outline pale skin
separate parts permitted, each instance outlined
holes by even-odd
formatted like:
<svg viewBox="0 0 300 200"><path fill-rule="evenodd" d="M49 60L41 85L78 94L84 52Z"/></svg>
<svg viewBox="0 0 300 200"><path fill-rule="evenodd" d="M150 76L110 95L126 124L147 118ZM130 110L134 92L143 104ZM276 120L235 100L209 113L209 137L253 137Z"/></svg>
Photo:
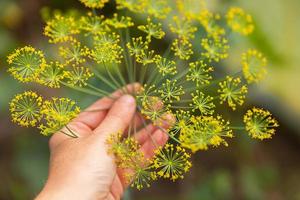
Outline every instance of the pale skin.
<svg viewBox="0 0 300 200"><path fill-rule="evenodd" d="M49 143L51 153L50 158L49 175L46 184L35 200L69 199L76 200L120 200L129 183L123 177L124 171L116 167L114 157L107 151L109 147L106 141L109 136L120 131L125 133L133 119L138 127L143 125L136 111L136 103L134 98L128 94L124 95L122 91L120 90L112 94L114 99L106 97L95 102L68 125L79 137L77 138L72 138L60 132L53 135ZM145 153L145 157L152 157L156 148L165 144L168 139L167 133L151 124L138 131L134 136L141 146L140 150ZM126 86L126 91L130 93L139 89L141 85L135 84ZM164 124L166 129L168 124Z"/></svg>

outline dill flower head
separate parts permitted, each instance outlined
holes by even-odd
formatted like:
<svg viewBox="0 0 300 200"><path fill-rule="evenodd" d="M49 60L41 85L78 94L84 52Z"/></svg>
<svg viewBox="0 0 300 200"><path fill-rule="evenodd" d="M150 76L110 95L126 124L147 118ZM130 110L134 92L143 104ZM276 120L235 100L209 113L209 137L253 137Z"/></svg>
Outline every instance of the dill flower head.
<svg viewBox="0 0 300 200"><path fill-rule="evenodd" d="M131 11L137 13L141 13L145 12L145 7L147 2L144 0L116 0L117 5L117 9L124 9L126 8Z"/></svg>
<svg viewBox="0 0 300 200"><path fill-rule="evenodd" d="M45 36L49 37L49 42L52 43L57 43L70 41L74 40L73 36L80 33L80 31L78 25L73 17L66 17L56 14L53 20L48 21L44 31Z"/></svg>
<svg viewBox="0 0 300 200"><path fill-rule="evenodd" d="M213 37L216 38L221 37L225 35L225 29L221 27L218 23L220 21L221 17L219 14L215 14L206 9L202 11L201 12L198 17L198 19L199 21L206 31L209 37Z"/></svg>
<svg viewBox="0 0 300 200"><path fill-rule="evenodd" d="M105 22L108 25L114 28L119 29L124 28L128 28L134 26L134 22L133 24L132 19L133 18L129 17L121 16L120 18L116 12L113 16L113 18L106 19Z"/></svg>
<svg viewBox="0 0 300 200"><path fill-rule="evenodd" d="M89 53L89 57L99 64L108 63L119 63L121 62L123 49L122 48L119 44L120 40L120 38L117 34L113 33L102 33L104 34L100 34L95 37L94 38L94 49L92 49L90 55Z"/></svg>
<svg viewBox="0 0 300 200"><path fill-rule="evenodd" d="M51 88L60 88L61 86L61 81L65 78L64 67L63 65L58 62L49 62L51 63L47 64L45 70L40 73L38 77L35 81L40 84L47 86Z"/></svg>
<svg viewBox="0 0 300 200"><path fill-rule="evenodd" d="M154 96L150 96L143 100L142 105L141 113L148 119L149 119L154 122L158 121L161 117L166 111L163 101L158 97Z"/></svg>
<svg viewBox="0 0 300 200"><path fill-rule="evenodd" d="M249 109L245 115L244 114L244 119L245 127L251 137L255 139L259 139L261 140L266 139L270 139L275 133L275 128L279 126L278 122L273 118L270 112L263 109L253 107L250 111Z"/></svg>
<svg viewBox="0 0 300 200"><path fill-rule="evenodd" d="M19 94L14 97L10 103L10 110L13 122L26 127L32 126L32 127L36 126L39 121L41 120L42 116L40 112L43 101L42 97L36 93L31 91L26 91L25 93Z"/></svg>
<svg viewBox="0 0 300 200"><path fill-rule="evenodd" d="M117 166L123 169L130 169L132 170L136 168L136 167L140 167L145 162L144 155L143 153L139 151L140 147L138 143L135 139L131 137L127 137L123 138L121 132L116 132L118 133L112 133L108 139L106 141L109 146L108 154L109 153L115 155L116 159L116 162Z"/></svg>
<svg viewBox="0 0 300 200"><path fill-rule="evenodd" d="M149 15L154 17L156 18L163 19L167 17L167 15L171 10L170 6L168 5L168 1L162 0L149 0L145 1L145 10Z"/></svg>
<svg viewBox="0 0 300 200"><path fill-rule="evenodd" d="M139 191L145 187L150 187L150 182L155 179L155 175L152 171L150 167L148 167L150 161L144 157L143 153L139 151L140 147L139 143L135 139L131 137L123 138L121 132L111 134L109 138L107 139L107 143L109 147L108 153L112 154L116 157L115 162L118 167L126 170L126 173L124 175L125 181L133 187L137 188Z"/></svg>
<svg viewBox="0 0 300 200"><path fill-rule="evenodd" d="M193 62L189 64L189 71L186 77L188 81L192 81L196 83L196 86L199 86L203 84L209 84L209 83L212 78L211 74L209 73L213 71L213 67L209 67L204 61L196 61L198 62Z"/></svg>
<svg viewBox="0 0 300 200"><path fill-rule="evenodd" d="M158 56L155 62L156 64L156 66L159 72L162 76L171 75L175 75L177 72L176 62L172 60L167 60L169 59Z"/></svg>
<svg viewBox="0 0 300 200"><path fill-rule="evenodd" d="M176 34L178 37L179 38L183 40L189 40L194 38L195 37L194 34L197 30L198 29L194 26L193 26L191 21L189 20L180 18L174 15L173 20L174 23L169 25L170 27L170 31Z"/></svg>
<svg viewBox="0 0 300 200"><path fill-rule="evenodd" d="M154 50L150 50L146 49L142 54L137 57L136 58L136 62L140 63L144 66L146 66L155 62L158 58L155 54L155 51Z"/></svg>
<svg viewBox="0 0 300 200"><path fill-rule="evenodd" d="M67 80L67 83L71 85L72 86L77 86L82 87L87 85L87 81L93 76L93 74L90 70L89 68L85 67L72 67L72 69L67 71L64 71L64 76Z"/></svg>
<svg viewBox="0 0 300 200"><path fill-rule="evenodd" d="M252 16L246 13L245 12L243 9L237 7L234 7L230 8L226 16L228 26L234 31L239 33L243 35L247 35L251 34L254 30L254 26Z"/></svg>
<svg viewBox="0 0 300 200"><path fill-rule="evenodd" d="M172 44L171 50L174 51L175 56L176 56L183 60L187 60L190 59L191 55L193 55L192 45L188 40L180 39L175 39Z"/></svg>
<svg viewBox="0 0 300 200"><path fill-rule="evenodd" d="M201 45L204 51L200 54L205 58L207 59L211 62L212 61L218 62L228 57L228 48L229 50L228 40L224 38L218 37L209 37L207 38L203 38L201 41Z"/></svg>
<svg viewBox="0 0 300 200"><path fill-rule="evenodd" d="M206 9L206 4L204 0L176 0L176 4L179 11L181 13L188 19L197 19L200 13L205 9Z"/></svg>
<svg viewBox="0 0 300 200"><path fill-rule="evenodd" d="M171 130L171 134L172 136L176 136L181 130L187 128L187 127L190 122L191 115L189 111L179 110L177 110L175 114L176 121L172 127Z"/></svg>
<svg viewBox="0 0 300 200"><path fill-rule="evenodd" d="M206 115L210 115L214 113L214 110L215 106L213 102L213 97L209 96L205 96L203 93L198 90L196 90L196 92L191 94L193 98L192 97L192 101L193 103L189 105L192 107L193 107L193 111L197 110L200 111L201 114Z"/></svg>
<svg viewBox="0 0 300 200"><path fill-rule="evenodd" d="M155 170L157 176L165 178L174 181L180 178L182 179L184 177L184 173L185 173L189 170L192 165L190 161L190 154L187 153L185 149L180 146L175 146L172 144L166 144L163 148L159 148L156 152L156 154L152 161L152 166Z"/></svg>
<svg viewBox="0 0 300 200"><path fill-rule="evenodd" d="M258 82L262 79L263 79L266 73L266 70L267 60L261 53L256 50L252 49L251 49L242 55L243 74L248 83Z"/></svg>
<svg viewBox="0 0 300 200"><path fill-rule="evenodd" d="M237 105L243 105L244 102L246 97L245 95L247 94L248 90L246 85L242 85L241 80L240 78L233 78L229 76L227 76L225 81L219 83L220 89L218 89L218 93L220 94L220 103L222 104L225 102L227 102L228 106L235 110Z"/></svg>
<svg viewBox="0 0 300 200"><path fill-rule="evenodd" d="M79 29L85 32L85 36L91 35L95 35L104 33L110 31L108 25L110 21L109 20L105 20L103 15L97 16L99 15L93 15L92 12L88 12L87 15L81 17L78 23L79 23Z"/></svg>
<svg viewBox="0 0 300 200"><path fill-rule="evenodd" d="M134 38L133 36L131 43L127 43L127 47L129 52L131 56L135 56L137 58L141 57L148 49L149 45L148 41L144 41L142 37Z"/></svg>
<svg viewBox="0 0 300 200"><path fill-rule="evenodd" d="M60 46L59 49L59 55L64 59L65 63L65 65L73 65L73 66L86 62L86 56L88 53L88 52L87 48L82 47L81 43L77 41L71 41L71 43L65 46Z"/></svg>
<svg viewBox="0 0 300 200"><path fill-rule="evenodd" d="M193 153L199 150L207 150L210 145L216 147L222 144L228 147L228 143L223 139L226 137L233 137L232 131L229 127L229 123L224 120L219 116L215 117L211 116L193 116L190 120L190 124L185 127L181 131L179 138L181 142L182 146L183 146L192 150Z"/></svg>
<svg viewBox="0 0 300 200"><path fill-rule="evenodd" d="M110 0L80 0L80 2L84 4L86 7L93 8L100 8L104 7L105 3L106 3Z"/></svg>
<svg viewBox="0 0 300 200"><path fill-rule="evenodd" d="M150 41L151 41L152 36L153 37L157 39L161 39L165 36L165 32L162 29L162 24L160 23L154 23L152 22L150 17L148 17L147 20L147 25L142 25L138 26L138 29L146 33L147 35L147 40Z"/></svg>
<svg viewBox="0 0 300 200"><path fill-rule="evenodd" d="M34 81L41 72L45 69L46 65L46 61L42 52L30 46L26 46L24 47L16 50L11 54L7 57L7 61L10 66L8 70L14 78L20 81L21 82L29 82Z"/></svg>
<svg viewBox="0 0 300 200"><path fill-rule="evenodd" d="M174 101L179 101L181 96L185 94L185 93L182 86L180 85L178 85L177 80L170 81L172 80L167 79L165 83L162 84L162 89L159 89L158 92L161 96L161 97L165 102L169 102L172 103Z"/></svg>
<svg viewBox="0 0 300 200"><path fill-rule="evenodd" d="M50 135L58 131L66 125L74 118L79 114L80 110L80 108L76 105L75 101L73 101L67 98L54 98L53 96L52 100L48 100L44 101L43 105L42 105L40 113L44 116L45 122L46 123L39 126L39 127L43 135Z"/></svg>
<svg viewBox="0 0 300 200"><path fill-rule="evenodd" d="M131 180L131 187L133 187L139 190L141 190L145 188L145 187L149 188L152 181L156 179L156 175L152 170L150 167L138 166L136 166L133 170L132 172L129 172L125 174L126 181L127 180Z"/></svg>

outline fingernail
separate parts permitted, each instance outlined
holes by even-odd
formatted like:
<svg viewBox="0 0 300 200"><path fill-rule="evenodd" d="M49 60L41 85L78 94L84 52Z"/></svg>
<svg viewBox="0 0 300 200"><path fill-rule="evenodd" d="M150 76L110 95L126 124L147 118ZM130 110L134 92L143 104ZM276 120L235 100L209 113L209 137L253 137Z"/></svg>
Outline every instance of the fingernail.
<svg viewBox="0 0 300 200"><path fill-rule="evenodd" d="M126 104L130 105L135 103L135 100L133 96L129 95L125 95L121 97L120 100L122 102Z"/></svg>

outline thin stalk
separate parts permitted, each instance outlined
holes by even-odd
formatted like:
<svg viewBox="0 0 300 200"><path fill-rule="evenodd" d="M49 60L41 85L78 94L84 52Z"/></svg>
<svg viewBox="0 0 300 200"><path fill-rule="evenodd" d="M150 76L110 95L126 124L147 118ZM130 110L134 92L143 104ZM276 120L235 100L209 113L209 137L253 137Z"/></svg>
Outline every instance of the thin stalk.
<svg viewBox="0 0 300 200"><path fill-rule="evenodd" d="M64 82L60 81L61 83L61 84L65 85L65 86L70 88L84 93L87 94L93 95L99 97L104 97L104 95L99 93L95 91L90 90L85 88L81 88L79 87L73 86Z"/></svg>
<svg viewBox="0 0 300 200"><path fill-rule="evenodd" d="M61 130L60 132L72 138L79 138L75 136L67 133L67 132Z"/></svg>
<svg viewBox="0 0 300 200"><path fill-rule="evenodd" d="M66 126L65 126L68 131L76 138L78 138L78 135L69 128L67 124Z"/></svg>
<svg viewBox="0 0 300 200"><path fill-rule="evenodd" d="M116 88L118 87L113 84L103 76L99 73L98 72L96 69L91 70L93 71L93 72L99 80L104 82L105 83L114 90L118 89Z"/></svg>
<svg viewBox="0 0 300 200"><path fill-rule="evenodd" d="M111 73L109 69L107 67L105 63L103 63L105 69L110 78L118 88L122 88L122 86L114 77Z"/></svg>
<svg viewBox="0 0 300 200"><path fill-rule="evenodd" d="M106 91L102 90L101 89L94 86L90 84L88 84L86 85L92 89L96 90L96 91L105 95L110 95L110 93Z"/></svg>

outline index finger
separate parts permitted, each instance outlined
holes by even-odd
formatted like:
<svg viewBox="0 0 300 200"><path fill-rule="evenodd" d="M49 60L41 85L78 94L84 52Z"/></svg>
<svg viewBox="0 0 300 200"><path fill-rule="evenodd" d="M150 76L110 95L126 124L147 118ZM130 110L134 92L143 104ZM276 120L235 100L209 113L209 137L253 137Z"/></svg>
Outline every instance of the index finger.
<svg viewBox="0 0 300 200"><path fill-rule="evenodd" d="M113 93L112 93L110 97L105 97L97 101L90 106L84 111L77 116L73 121L82 123L89 127L92 130L99 126L100 123L102 122L106 115L108 111L111 107L115 101L117 99L123 95L124 93L128 93L130 94L137 91L142 87L139 83L134 83L128 85L123 88L118 90Z"/></svg>

